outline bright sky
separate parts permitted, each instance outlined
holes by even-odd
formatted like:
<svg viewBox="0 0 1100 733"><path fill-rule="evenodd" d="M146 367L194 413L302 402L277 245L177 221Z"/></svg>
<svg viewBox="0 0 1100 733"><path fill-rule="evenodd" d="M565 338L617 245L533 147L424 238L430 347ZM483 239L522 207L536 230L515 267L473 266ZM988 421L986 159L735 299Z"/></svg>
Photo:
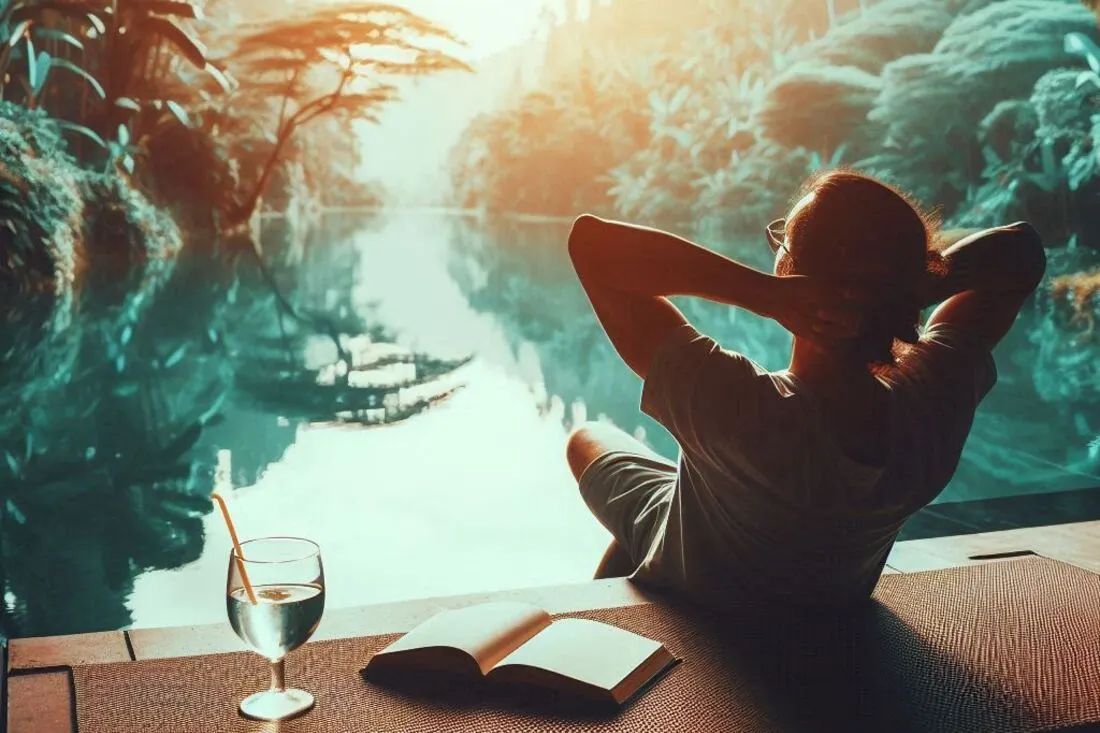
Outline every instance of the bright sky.
<svg viewBox="0 0 1100 733"><path fill-rule="evenodd" d="M463 39L469 45L470 57L478 57L500 51L529 39L538 22L543 0L405 0L401 4L408 9L442 25Z"/></svg>

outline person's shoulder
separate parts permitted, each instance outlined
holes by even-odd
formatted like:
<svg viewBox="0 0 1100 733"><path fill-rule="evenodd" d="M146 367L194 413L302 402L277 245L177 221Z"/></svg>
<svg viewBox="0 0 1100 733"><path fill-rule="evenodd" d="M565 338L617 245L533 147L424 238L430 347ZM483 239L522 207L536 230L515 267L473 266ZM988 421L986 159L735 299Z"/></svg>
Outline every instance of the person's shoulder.
<svg viewBox="0 0 1100 733"><path fill-rule="evenodd" d="M986 350L978 339L971 334L964 325L941 321L930 325L924 330L917 344L918 347L931 348L941 348L958 350L977 351Z"/></svg>
<svg viewBox="0 0 1100 733"><path fill-rule="evenodd" d="M935 389L953 393L957 390L974 391L979 402L997 381L997 370L992 353L962 327L948 323L938 323L925 330L916 344L909 345L899 358L890 380L893 391L903 391L907 388L914 388L920 393Z"/></svg>

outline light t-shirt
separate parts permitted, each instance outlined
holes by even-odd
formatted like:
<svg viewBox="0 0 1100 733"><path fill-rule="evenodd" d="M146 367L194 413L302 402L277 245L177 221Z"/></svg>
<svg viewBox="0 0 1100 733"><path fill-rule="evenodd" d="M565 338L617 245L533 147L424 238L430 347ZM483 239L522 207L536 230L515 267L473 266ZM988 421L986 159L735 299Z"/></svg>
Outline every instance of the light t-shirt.
<svg viewBox="0 0 1100 733"><path fill-rule="evenodd" d="M665 526L658 533L634 577L716 600L739 596L840 605L865 599L871 594L904 521L940 494L955 472L978 406L997 380L992 355L949 324L930 328L902 359L888 382L891 438L888 458L882 466L864 466L844 456L812 393L789 371L770 373L741 354L723 349L688 324L675 330L655 353L643 390L642 409L671 432L681 447L675 490Z"/></svg>

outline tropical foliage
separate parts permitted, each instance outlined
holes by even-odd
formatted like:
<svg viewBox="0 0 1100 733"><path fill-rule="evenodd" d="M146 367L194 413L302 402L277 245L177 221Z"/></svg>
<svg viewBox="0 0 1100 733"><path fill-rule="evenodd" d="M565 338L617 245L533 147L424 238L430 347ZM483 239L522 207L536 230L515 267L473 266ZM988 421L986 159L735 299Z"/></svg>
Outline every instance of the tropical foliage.
<svg viewBox="0 0 1100 733"><path fill-rule="evenodd" d="M234 35L224 60L235 78L249 80L212 115L221 133L232 137L241 147L232 149L239 157L258 156L257 174L237 213L237 219L247 218L255 209L295 132L324 115L342 124L339 132L350 137L352 120L377 121L378 109L398 98L397 77L424 75L453 70L469 70L465 64L439 49L440 42L454 44L458 42L454 36L436 24L396 6L373 3L332 6L300 11ZM259 138L231 127L235 121L263 132Z"/></svg>
<svg viewBox="0 0 1100 733"><path fill-rule="evenodd" d="M120 163L129 173L133 173L130 139L140 137L130 127L136 119L157 120L168 114L184 125L188 119L179 99L162 97L168 80L197 71L226 88L230 81L207 61L205 48L189 24L202 16L197 6L185 0L63 0L54 3L43 0L9 1L0 19L0 30L6 29L4 50L0 52L0 67L12 78L3 88L3 97L32 108L41 106L63 120L62 127L78 136L74 150L83 158L89 157L83 142L91 140L99 153L106 152L109 163ZM63 70L76 78L80 84L56 82Z"/></svg>
<svg viewBox="0 0 1100 733"><path fill-rule="evenodd" d="M765 78L788 64L799 35L774 12L785 7L746 3L737 13L721 12L716 4L712 9L714 23L673 42L669 53L649 53L639 58L618 56L612 51L600 51L599 41L581 44L584 53L578 67L552 76L547 88L531 92L505 109L476 120L455 150L453 175L458 203L492 212L508 210L566 215L584 207L659 220L690 216L692 195L701 188L705 197L721 198L721 190L737 181L707 181L704 172L720 170L756 142L756 133L749 123L750 109L762 93Z"/></svg>
<svg viewBox="0 0 1100 733"><path fill-rule="evenodd" d="M1094 39L1097 22L1080 3L1040 0L981 2L886 0L840 16L826 34L810 41L775 23L782 10L746 2L739 13L714 12L711 23L662 53L640 59L587 57L576 73L551 76L546 87L473 124L455 152L453 176L458 204L495 211L568 214L585 207L666 224L718 220L731 231L757 228L763 216L779 212L800 180L817 167L840 163L851 164L885 175L948 214L966 206L969 192L987 171L980 131L997 103L1028 99L1037 80L1051 69L1079 67L1079 55L1065 46L1064 37ZM562 151L585 151L563 164Z"/></svg>

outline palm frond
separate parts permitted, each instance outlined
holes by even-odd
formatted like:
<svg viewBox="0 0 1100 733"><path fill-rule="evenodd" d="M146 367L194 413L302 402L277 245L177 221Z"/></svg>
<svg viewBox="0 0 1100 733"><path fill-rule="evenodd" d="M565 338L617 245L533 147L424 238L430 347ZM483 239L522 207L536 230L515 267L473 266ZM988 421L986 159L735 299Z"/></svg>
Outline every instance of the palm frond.
<svg viewBox="0 0 1100 733"><path fill-rule="evenodd" d="M133 31L140 37L146 37L159 36L173 47L194 66L203 70L207 65L206 48L201 42L184 29L175 21L169 18L157 16L147 16L136 22Z"/></svg>

